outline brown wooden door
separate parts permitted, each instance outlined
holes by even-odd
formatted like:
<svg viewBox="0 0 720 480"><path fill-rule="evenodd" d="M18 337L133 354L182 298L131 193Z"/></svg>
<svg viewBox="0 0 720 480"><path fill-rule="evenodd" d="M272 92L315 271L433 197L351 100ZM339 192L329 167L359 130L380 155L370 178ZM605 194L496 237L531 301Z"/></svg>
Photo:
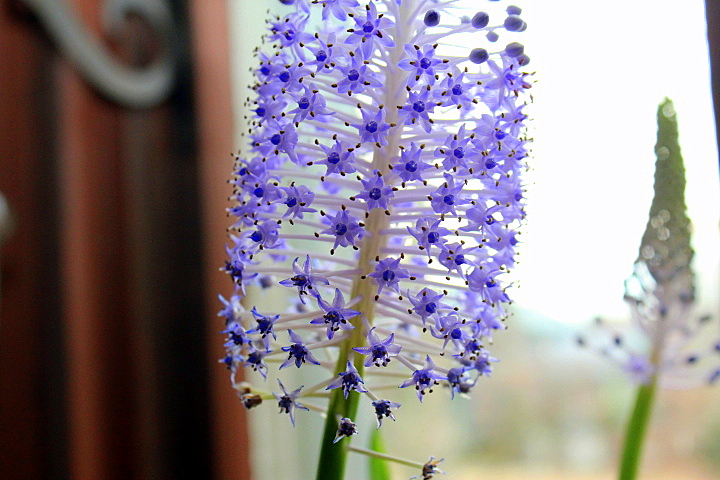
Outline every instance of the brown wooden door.
<svg viewBox="0 0 720 480"><path fill-rule="evenodd" d="M176 24L177 74L171 95L157 106L144 109L125 108L97 91L80 74L32 11L17 1L0 1L0 190L9 201L15 220L14 233L0 249L0 477L18 479L249 478L243 412L228 386L225 371L215 362L222 354L216 293L227 293L228 283L216 269L222 264L227 178L231 169L232 127L225 18L215 2L170 2ZM131 63L149 56L143 39L153 38L142 22L128 21L124 35L105 46ZM102 39L98 0L67 0L87 28Z"/></svg>

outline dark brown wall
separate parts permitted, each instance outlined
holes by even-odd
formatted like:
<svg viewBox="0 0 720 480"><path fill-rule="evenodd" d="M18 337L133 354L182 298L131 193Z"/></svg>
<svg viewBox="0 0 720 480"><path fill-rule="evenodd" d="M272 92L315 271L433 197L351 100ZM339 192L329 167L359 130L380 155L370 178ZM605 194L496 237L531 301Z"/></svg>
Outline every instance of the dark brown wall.
<svg viewBox="0 0 720 480"><path fill-rule="evenodd" d="M0 189L7 198L16 218L15 233L1 248L0 361L0 477L18 479L249 478L244 415L230 389L224 369L217 364L220 352L217 293L227 293L228 283L216 270L223 263L225 180L231 169L232 124L226 32L224 12L208 2L171 1L177 27L178 74L172 96L159 106L143 110L126 109L105 98L83 80L31 12L15 1L0 1ZM142 23L128 22L123 36L108 47L130 64L154 54L143 40L153 38ZM80 14L83 21L100 39L99 0L67 0Z"/></svg>
<svg viewBox="0 0 720 480"><path fill-rule="evenodd" d="M43 37L30 30L10 12L6 4L0 8L0 137L0 189L12 205L16 219L13 239L0 250L0 316L0 457L0 472L12 472L18 478L44 478L62 453L39 463L37 451L57 452L58 445L48 438L49 434L62 434L61 427L52 419L60 413L56 393L63 388L62 382L53 381L60 370L53 360L59 353L55 339L61 334L59 304L57 234L57 184L53 146L56 136L53 127L54 103L53 83L50 77L53 67L51 47Z"/></svg>

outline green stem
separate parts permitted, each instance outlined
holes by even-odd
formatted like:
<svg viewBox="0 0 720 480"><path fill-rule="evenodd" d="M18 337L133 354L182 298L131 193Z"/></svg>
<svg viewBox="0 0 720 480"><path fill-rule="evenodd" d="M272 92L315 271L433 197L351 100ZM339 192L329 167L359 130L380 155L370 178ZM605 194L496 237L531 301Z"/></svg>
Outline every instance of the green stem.
<svg viewBox="0 0 720 480"><path fill-rule="evenodd" d="M359 401L359 393L352 391L345 399L342 389L338 388L332 391L322 439L321 447L316 480L341 480L344 476L347 453L347 438L333 444L337 430L339 418L355 418ZM348 356L348 349L343 349L340 353L336 369L343 372L346 367ZM355 365L362 376L362 361L359 366Z"/></svg>
<svg viewBox="0 0 720 480"><path fill-rule="evenodd" d="M627 428L624 447L619 472L618 480L635 480L639 466L643 443L649 420L657 382L657 378L654 374L649 383L639 386L634 408Z"/></svg>

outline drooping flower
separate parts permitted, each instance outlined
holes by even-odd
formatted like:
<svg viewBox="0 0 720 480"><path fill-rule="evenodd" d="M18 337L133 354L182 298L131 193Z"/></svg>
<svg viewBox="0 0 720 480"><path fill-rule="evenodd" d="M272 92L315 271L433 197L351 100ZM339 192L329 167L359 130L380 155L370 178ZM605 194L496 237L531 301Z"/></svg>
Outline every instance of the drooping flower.
<svg viewBox="0 0 720 480"><path fill-rule="evenodd" d="M333 443L336 443L345 437L349 437L358 433L357 428L355 423L348 418L342 418L339 423L335 438L334 437Z"/></svg>
<svg viewBox="0 0 720 480"><path fill-rule="evenodd" d="M482 344L503 327L510 286L505 281L514 265L515 235L524 218L524 173L528 155L524 108L531 83L524 67L529 60L517 34L526 28L519 9L506 9L502 1L487 1L482 12L467 12L455 2L417 2L402 0L285 0L296 10L270 20L258 61L248 111L247 142L237 155L233 180L232 232L226 269L236 286L236 298L244 297L249 311L223 309L236 325L226 325L228 355L225 364L234 369L243 365L264 375L277 364L284 374L293 366L328 371L325 381L335 402L360 404L354 396L368 395L379 423L401 405L373 394L377 378L411 377L397 386L416 388L420 401L440 383L450 386L448 398L468 391L490 367ZM354 414L328 412L329 423L345 419L352 423ZM427 475L437 472L431 462ZM260 288L262 299L251 295Z"/></svg>
<svg viewBox="0 0 720 480"><path fill-rule="evenodd" d="M421 476L416 476L410 477L410 480L418 479L425 480L432 480L435 474L444 474L444 472L438 468L438 465L444 461L444 459L435 460L434 457L430 457L429 461L425 463L422 467L421 472Z"/></svg>
<svg viewBox="0 0 720 480"><path fill-rule="evenodd" d="M372 402L372 406L374 407L378 425L378 429L382 426L382 422L383 418L389 418L395 421L395 417L391 409L396 409L402 406L398 403L385 400L377 400Z"/></svg>

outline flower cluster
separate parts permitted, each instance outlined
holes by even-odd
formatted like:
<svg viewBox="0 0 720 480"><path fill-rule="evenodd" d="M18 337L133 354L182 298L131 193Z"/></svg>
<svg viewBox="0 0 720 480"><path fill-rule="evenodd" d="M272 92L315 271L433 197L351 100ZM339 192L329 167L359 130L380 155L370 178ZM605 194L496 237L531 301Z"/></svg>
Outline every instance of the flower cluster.
<svg viewBox="0 0 720 480"><path fill-rule="evenodd" d="M601 353L619 364L636 383L647 384L658 378L663 385L674 388L686 388L702 383L716 383L720 378L720 338L707 331L710 325L715 324L710 316L700 316L693 313L695 302L694 274L691 265L694 254L691 245L691 223L686 213L685 196L685 171L678 141L677 119L672 102L666 98L658 110L658 140L656 146L655 194L650 210L649 218L632 274L625 282L625 300L629 305L639 341L616 332L612 334L609 344L597 347ZM584 336L579 338L580 345L596 346ZM607 331L609 327L599 317L595 324ZM605 335L593 334L590 338L601 338Z"/></svg>
<svg viewBox="0 0 720 480"><path fill-rule="evenodd" d="M271 369L328 368L327 380L304 394L341 390L343 395L367 395L380 425L383 418L394 419L398 404L373 392L373 378L398 378L397 387L415 387L419 400L442 384L454 395L469 393L480 375L488 375L495 360L484 348L495 330L502 330L508 301L506 274L514 266L517 229L524 217L524 187L521 175L527 167L526 109L530 79L523 69L530 60L514 37L527 28L518 7L488 1L487 9L465 17L454 1L402 0L295 0L292 13L270 19L263 49L258 51L253 94L247 105L250 115L247 147L237 156L233 178L232 235L225 269L237 286L234 295L223 300L227 356L223 361L234 375L242 365L266 376ZM280 410L291 415L303 393L299 388L288 394L281 382ZM239 301L259 290L273 302L245 310ZM352 421L343 417L337 440L354 432Z"/></svg>

